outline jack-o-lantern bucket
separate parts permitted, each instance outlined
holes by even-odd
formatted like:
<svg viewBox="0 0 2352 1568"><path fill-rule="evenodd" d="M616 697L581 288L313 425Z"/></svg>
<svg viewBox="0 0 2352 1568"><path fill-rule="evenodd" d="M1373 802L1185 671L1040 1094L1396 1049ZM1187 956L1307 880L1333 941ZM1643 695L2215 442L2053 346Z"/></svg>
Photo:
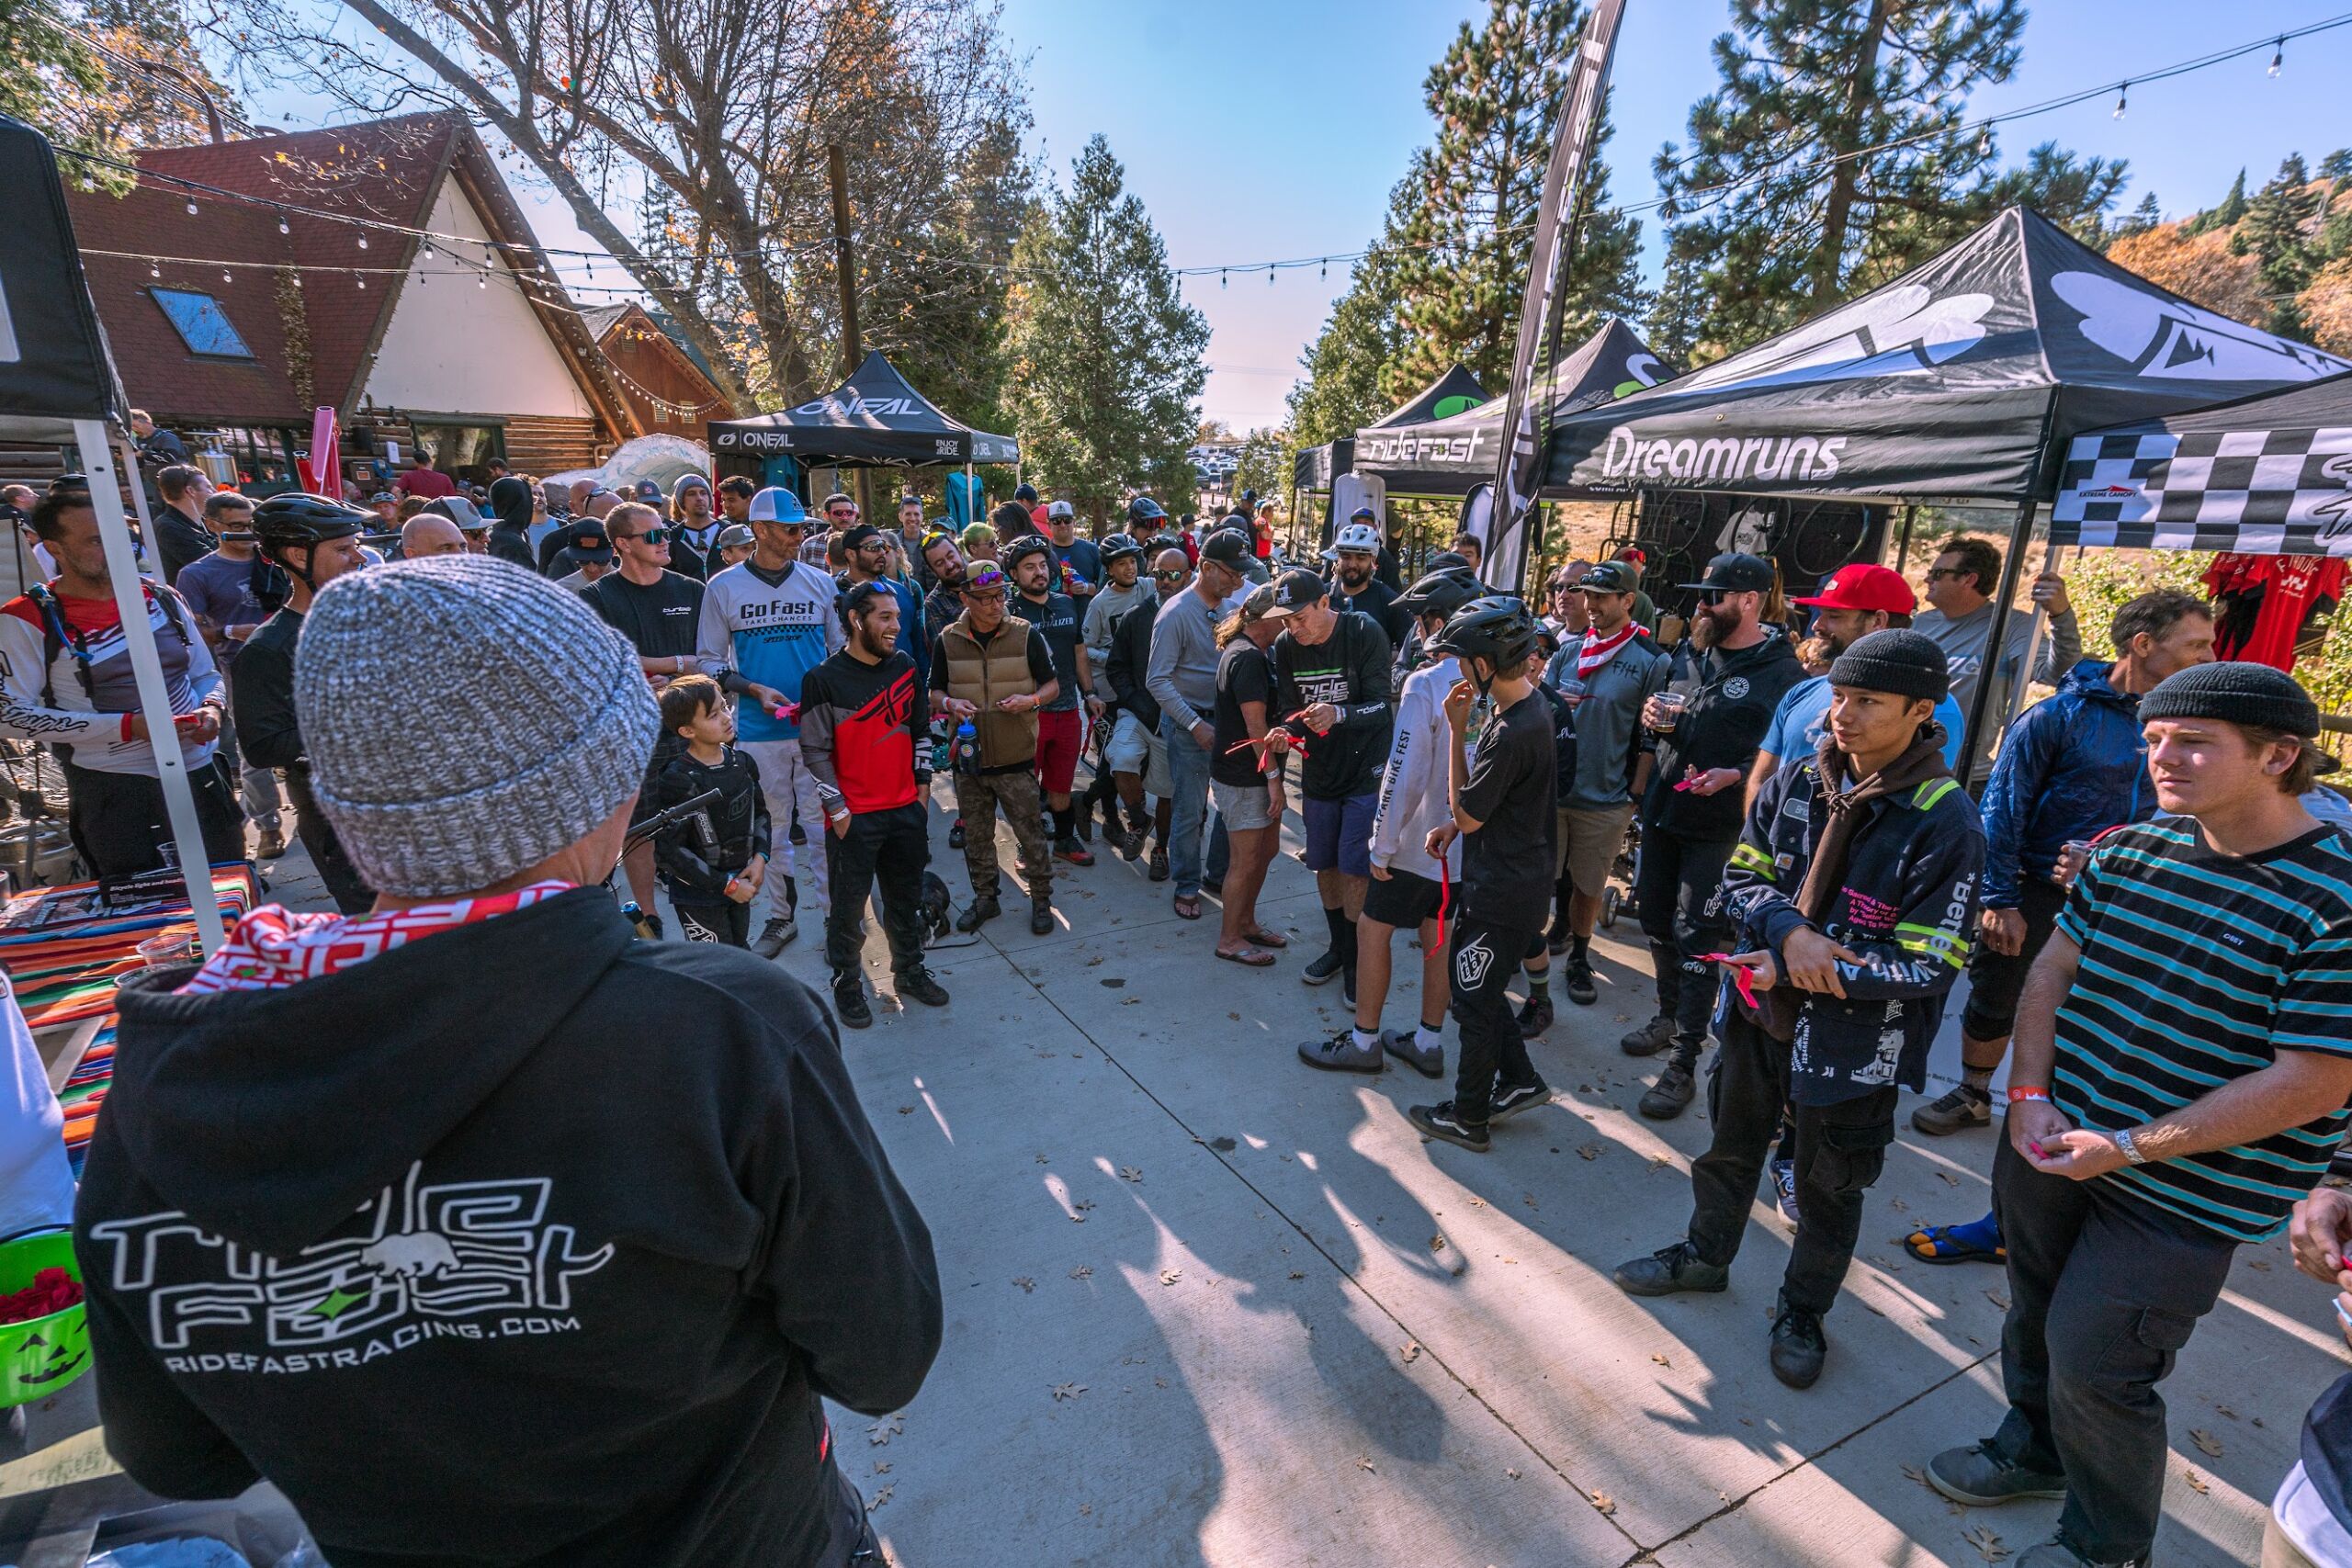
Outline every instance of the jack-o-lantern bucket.
<svg viewBox="0 0 2352 1568"><path fill-rule="evenodd" d="M28 1404L58 1392L89 1370L90 1355L85 1304L79 1303L40 1317L0 1325L0 1407ZM62 1269L78 1282L81 1277L69 1230L44 1231L0 1242L0 1296L25 1290L44 1269Z"/></svg>

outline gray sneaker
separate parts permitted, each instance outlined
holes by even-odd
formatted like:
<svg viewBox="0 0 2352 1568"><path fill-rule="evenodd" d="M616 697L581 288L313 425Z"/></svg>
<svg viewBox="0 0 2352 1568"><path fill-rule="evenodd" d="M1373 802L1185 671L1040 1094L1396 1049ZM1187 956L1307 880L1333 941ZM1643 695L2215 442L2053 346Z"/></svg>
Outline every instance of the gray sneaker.
<svg viewBox="0 0 2352 1568"><path fill-rule="evenodd" d="M797 931L794 916L787 914L768 919L753 945L754 953L763 959L774 959L797 936Z"/></svg>
<svg viewBox="0 0 2352 1568"><path fill-rule="evenodd" d="M1418 1032L1413 1030L1389 1030L1382 1032L1382 1047L1385 1052L1428 1078L1440 1078L1444 1073L1444 1054L1442 1045L1425 1051L1418 1043Z"/></svg>
<svg viewBox="0 0 2352 1568"><path fill-rule="evenodd" d="M2032 1472L2002 1459L1989 1439L1966 1448L1955 1448L1935 1455L1927 1467L1928 1479L1935 1490L1953 1501L1972 1506L1989 1506L2021 1498L2063 1499L2067 1492L2064 1475Z"/></svg>
<svg viewBox="0 0 2352 1568"><path fill-rule="evenodd" d="M1984 1092L1961 1083L1935 1100L1914 1111L1911 1119L1913 1126L1922 1134L1942 1136L1968 1128L1990 1125L1990 1097Z"/></svg>
<svg viewBox="0 0 2352 1568"><path fill-rule="evenodd" d="M1300 1059L1311 1066L1326 1070L1379 1075L1385 1067L1380 1046L1362 1047L1355 1043L1352 1030L1342 1030L1331 1038L1318 1042L1303 1043L1296 1047Z"/></svg>
<svg viewBox="0 0 2352 1568"><path fill-rule="evenodd" d="M1673 1019L1660 1014L1623 1037L1620 1042L1621 1049L1625 1055L1640 1057L1650 1056L1664 1049L1672 1040L1676 1026Z"/></svg>

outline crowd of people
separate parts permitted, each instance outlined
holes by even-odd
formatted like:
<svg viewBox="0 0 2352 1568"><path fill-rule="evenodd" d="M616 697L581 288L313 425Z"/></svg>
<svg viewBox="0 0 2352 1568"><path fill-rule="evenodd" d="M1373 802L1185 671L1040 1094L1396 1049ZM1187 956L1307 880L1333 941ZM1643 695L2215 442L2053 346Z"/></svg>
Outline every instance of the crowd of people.
<svg viewBox="0 0 2352 1568"><path fill-rule="evenodd" d="M1286 560L1256 510L1196 525L1138 496L1107 530L1028 491L958 534L910 494L888 526L746 479L556 495L519 476L382 510L296 492L254 503L165 467L145 595L209 855L282 852L288 809L340 914L256 910L200 969L126 987L118 1106L100 1124L78 1225L95 1249L175 1204L202 1230L269 1256L416 1222L417 1170L522 1169L572 1194L559 1272L527 1305L560 1311L567 1280L609 1270L599 1302L664 1299L662 1332L708 1382L618 1388L584 1374L594 1333L551 1337L529 1426L597 1422L620 1393L680 1438L632 1472L533 1460L537 1507L505 1522L515 1559L556 1549L587 1478L651 1500L622 1540L567 1562L681 1562L681 1541L788 1540L780 1561L850 1562L870 1537L822 1438L816 1395L886 1411L911 1394L938 1344L941 1303L928 1237L859 1111L820 1008L775 968L805 907L821 919L832 1023L869 1027L865 910L876 906L899 1000L950 1006L925 954L949 927L968 940L1002 915L1001 816L1035 936L1069 920L1055 888L1109 852L1164 886L1180 921L1218 902L1215 958L1278 976L1292 942L1257 907L1290 819L1323 917L1297 980L1339 987L1349 1022L1295 1054L1321 1072L1414 1071L1452 1089L1405 1112L1425 1137L1476 1154L1552 1097L1530 1050L1567 1006L1598 1005L1595 932L1611 899L1632 905L1650 953L1656 1007L1620 1048L1660 1062L1639 1111L1672 1120L1706 1089L1710 1127L1684 1234L1613 1273L1634 1296L1728 1291L1753 1201L1768 1190L1794 1230L1763 1349L1783 1384L1813 1387L1871 1188L1963 975L1962 1078L1909 1116L1919 1134L1951 1138L2001 1121L1989 1214L1921 1225L1904 1244L1921 1262L2004 1267L2006 1418L1995 1434L1922 1460L1931 1485L1967 1506L2063 1496L2057 1536L2018 1559L2030 1568L2143 1562L2162 1503L2165 1380L2241 1247L2295 1226L2297 1260L2352 1299L2352 1202L2318 1191L2352 1100L2352 846L2311 695L2278 670L2216 661L2210 606L2170 591L2132 598L2105 627L2113 660L2089 660L2064 579L2045 572L1998 650L1988 648L1999 549L1962 536L1935 554L1921 598L1898 571L1854 562L1791 601L1771 561L1734 551L1658 591L1690 614L1661 618L1638 546L1558 568L1534 604L1480 581L1478 537L1454 537L1411 576L1369 509L1340 523L1320 559ZM450 1503L340 1484L372 1452L321 1450L320 1430L384 1431L398 1370L257 1385L211 1378L167 1334L153 1261L91 1290L111 1441L149 1485L212 1492L266 1474L302 1506L337 1562L390 1562L408 1515ZM107 877L159 864L163 802L87 490L66 480L25 508L49 580L0 609L0 732L62 750L77 850ZM225 1154L181 1161L160 1082L213 1096L237 1148L307 1147L353 1098L413 1077L444 1085L402 1113L433 1128L298 1203L253 1205ZM2325 1397L2278 1507L2279 1561L2347 1564L2352 1393ZM381 1019L399 1050L281 1105L246 1110L252 1029L336 1050L324 1018ZM568 976L485 1065L452 1069L446 1022L560 953ZM1962 736L1972 698L2052 684L1998 739ZM690 1051L656 1080L612 1054L629 1018ZM931 867L937 773L948 773L964 900ZM1418 1011L1391 1021L1398 933L1420 947ZM707 1420L720 1385L760 1406L721 1431ZM580 1149L639 1151L616 1186ZM460 927L474 947L455 969L426 939Z"/></svg>

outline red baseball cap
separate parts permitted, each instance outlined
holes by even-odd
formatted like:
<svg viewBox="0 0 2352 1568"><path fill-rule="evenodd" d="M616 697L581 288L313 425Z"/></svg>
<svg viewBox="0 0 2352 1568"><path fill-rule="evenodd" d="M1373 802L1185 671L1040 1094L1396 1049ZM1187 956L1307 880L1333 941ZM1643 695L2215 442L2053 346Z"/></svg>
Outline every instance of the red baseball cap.
<svg viewBox="0 0 2352 1568"><path fill-rule="evenodd" d="M1900 574L1879 564L1855 563L1841 567L1820 584L1815 595L1792 599L1793 604L1813 608L1834 608L1905 615L1915 613L1917 601L1911 587Z"/></svg>

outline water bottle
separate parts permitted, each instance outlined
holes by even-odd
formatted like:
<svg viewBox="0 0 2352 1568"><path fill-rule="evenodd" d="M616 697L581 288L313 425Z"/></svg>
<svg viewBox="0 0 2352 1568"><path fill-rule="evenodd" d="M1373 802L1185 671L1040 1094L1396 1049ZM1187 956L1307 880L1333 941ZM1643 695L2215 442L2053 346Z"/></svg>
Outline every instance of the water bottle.
<svg viewBox="0 0 2352 1568"><path fill-rule="evenodd" d="M633 899L623 901L620 911L640 939L650 941L658 939L658 934L643 908Z"/></svg>
<svg viewBox="0 0 2352 1568"><path fill-rule="evenodd" d="M976 725L969 719L965 719L958 725L952 746L953 770L959 774L977 774L979 770L979 750Z"/></svg>

